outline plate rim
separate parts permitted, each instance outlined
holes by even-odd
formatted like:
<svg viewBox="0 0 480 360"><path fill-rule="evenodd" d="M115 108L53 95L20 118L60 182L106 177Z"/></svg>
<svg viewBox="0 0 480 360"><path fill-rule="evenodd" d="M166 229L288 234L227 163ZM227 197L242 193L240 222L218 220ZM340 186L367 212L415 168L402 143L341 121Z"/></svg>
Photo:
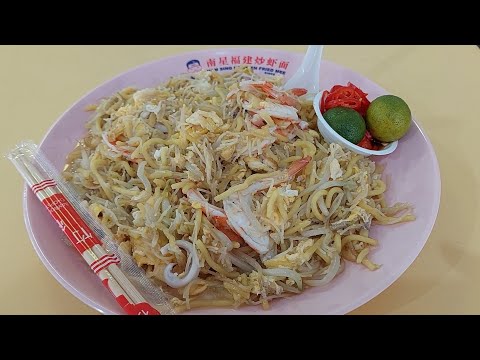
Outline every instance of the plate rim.
<svg viewBox="0 0 480 360"><path fill-rule="evenodd" d="M362 306L379 295L399 279L419 256L429 239L438 217L441 199L441 177L439 163L432 143L418 120L412 119L413 123L418 129L421 135L425 139L428 151L433 160L433 168L435 183L431 185L437 188L436 194L433 205L433 210L424 231L425 239L417 244L416 250L406 260L402 266L385 278L386 280L364 292L361 296L334 310L330 314L346 314ZM301 52L267 48L237 47L230 48L212 48L187 52L180 52L176 54L155 59L127 69L101 83L87 92L72 104L56 119L45 133L39 144L41 149L49 135L67 113L81 101L102 87L113 81L141 68L151 65L159 61L164 61L182 56L190 56L237 51L267 51L280 54L285 54L298 56ZM42 251L33 232L28 211L29 204L27 195L30 190L25 182L24 187L22 204L25 223L29 237L35 251L43 264L54 278L68 291L83 303L93 309L105 315L116 315L117 313L108 309L78 290L54 268ZM321 62L326 62L359 75L375 84L385 91L387 90L366 76L345 66L323 58ZM317 312L310 312L310 314L328 314Z"/></svg>

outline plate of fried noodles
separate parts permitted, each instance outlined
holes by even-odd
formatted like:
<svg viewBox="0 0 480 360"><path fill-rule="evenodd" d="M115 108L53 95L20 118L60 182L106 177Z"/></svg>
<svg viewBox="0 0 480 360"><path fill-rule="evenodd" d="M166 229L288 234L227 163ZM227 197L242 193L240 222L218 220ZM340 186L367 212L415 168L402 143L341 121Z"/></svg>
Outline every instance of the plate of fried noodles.
<svg viewBox="0 0 480 360"><path fill-rule="evenodd" d="M111 234L121 249L132 257L154 284L167 293L175 310L183 314L345 314L373 298L398 279L420 253L433 227L440 202L440 178L438 164L432 145L415 120L395 152L383 157L364 157L323 139L318 131L312 100L301 91L284 89L282 85L300 65L303 54L264 49L231 48L180 54L134 68L101 85L80 99L57 120L41 143L41 148L82 199L82 203ZM104 314L121 314L122 310L71 246L61 241L61 231L31 192L26 190L24 204L26 223L33 245L42 261L56 279L76 297ZM328 61L323 61L320 82L322 89L352 81L373 99L388 92L359 74ZM422 99L411 99L413 106Z"/></svg>

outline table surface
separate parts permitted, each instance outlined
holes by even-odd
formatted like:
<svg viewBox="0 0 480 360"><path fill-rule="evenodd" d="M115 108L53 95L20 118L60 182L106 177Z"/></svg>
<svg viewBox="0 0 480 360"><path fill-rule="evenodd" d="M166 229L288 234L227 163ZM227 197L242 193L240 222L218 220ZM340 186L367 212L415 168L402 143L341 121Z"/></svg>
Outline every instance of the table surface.
<svg viewBox="0 0 480 360"><path fill-rule="evenodd" d="M326 46L323 57L364 75L392 93L400 94L410 106L433 143L440 165L442 185L441 205L436 224L426 245L414 263L395 283L374 299L352 312L352 314L453 314L480 313L480 265L480 207L480 168L478 164L478 137L480 133L480 118L474 108L480 104L480 50L473 46ZM218 46L0 46L0 101L3 112L0 122L0 134L6 135L0 147L2 154L20 140L29 139L39 142L52 124L69 106L91 89L129 68L166 56L182 52ZM0 314L99 314L73 296L58 283L39 260L28 237L23 218L22 201L23 182L8 161L2 158L0 162L0 172L2 176L0 227L2 231L0 258L0 288L3 294L0 299ZM263 47L305 52L306 46L275 46L267 45Z"/></svg>

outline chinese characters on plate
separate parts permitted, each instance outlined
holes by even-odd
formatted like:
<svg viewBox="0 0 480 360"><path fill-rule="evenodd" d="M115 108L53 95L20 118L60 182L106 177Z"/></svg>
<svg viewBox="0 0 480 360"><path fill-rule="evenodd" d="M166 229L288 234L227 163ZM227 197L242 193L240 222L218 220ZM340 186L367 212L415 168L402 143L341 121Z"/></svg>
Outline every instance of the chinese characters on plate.
<svg viewBox="0 0 480 360"><path fill-rule="evenodd" d="M203 65L199 59L192 59L186 63L187 70L191 73L199 71L203 69L219 71L219 72L226 71L233 71L237 66L244 65L250 65L253 70L268 75L285 75L285 71L288 67L290 62L278 58L258 56L246 55L234 55L230 56L221 56L208 58Z"/></svg>

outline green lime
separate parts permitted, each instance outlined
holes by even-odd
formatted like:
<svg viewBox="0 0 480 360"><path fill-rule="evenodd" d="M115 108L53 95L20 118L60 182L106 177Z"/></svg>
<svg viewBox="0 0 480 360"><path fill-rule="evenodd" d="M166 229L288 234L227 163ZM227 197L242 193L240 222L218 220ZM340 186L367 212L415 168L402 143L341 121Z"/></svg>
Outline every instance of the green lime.
<svg viewBox="0 0 480 360"><path fill-rule="evenodd" d="M325 112L323 116L327 123L340 135L347 140L354 144L358 144L364 137L366 130L366 125L364 120L358 112L350 108L342 107L335 107Z"/></svg>
<svg viewBox="0 0 480 360"><path fill-rule="evenodd" d="M383 95L372 101L367 110L366 115L366 124L368 129L374 138L383 142L391 142L401 139L407 132L411 123L411 112L405 101L398 97L393 95Z"/></svg>

